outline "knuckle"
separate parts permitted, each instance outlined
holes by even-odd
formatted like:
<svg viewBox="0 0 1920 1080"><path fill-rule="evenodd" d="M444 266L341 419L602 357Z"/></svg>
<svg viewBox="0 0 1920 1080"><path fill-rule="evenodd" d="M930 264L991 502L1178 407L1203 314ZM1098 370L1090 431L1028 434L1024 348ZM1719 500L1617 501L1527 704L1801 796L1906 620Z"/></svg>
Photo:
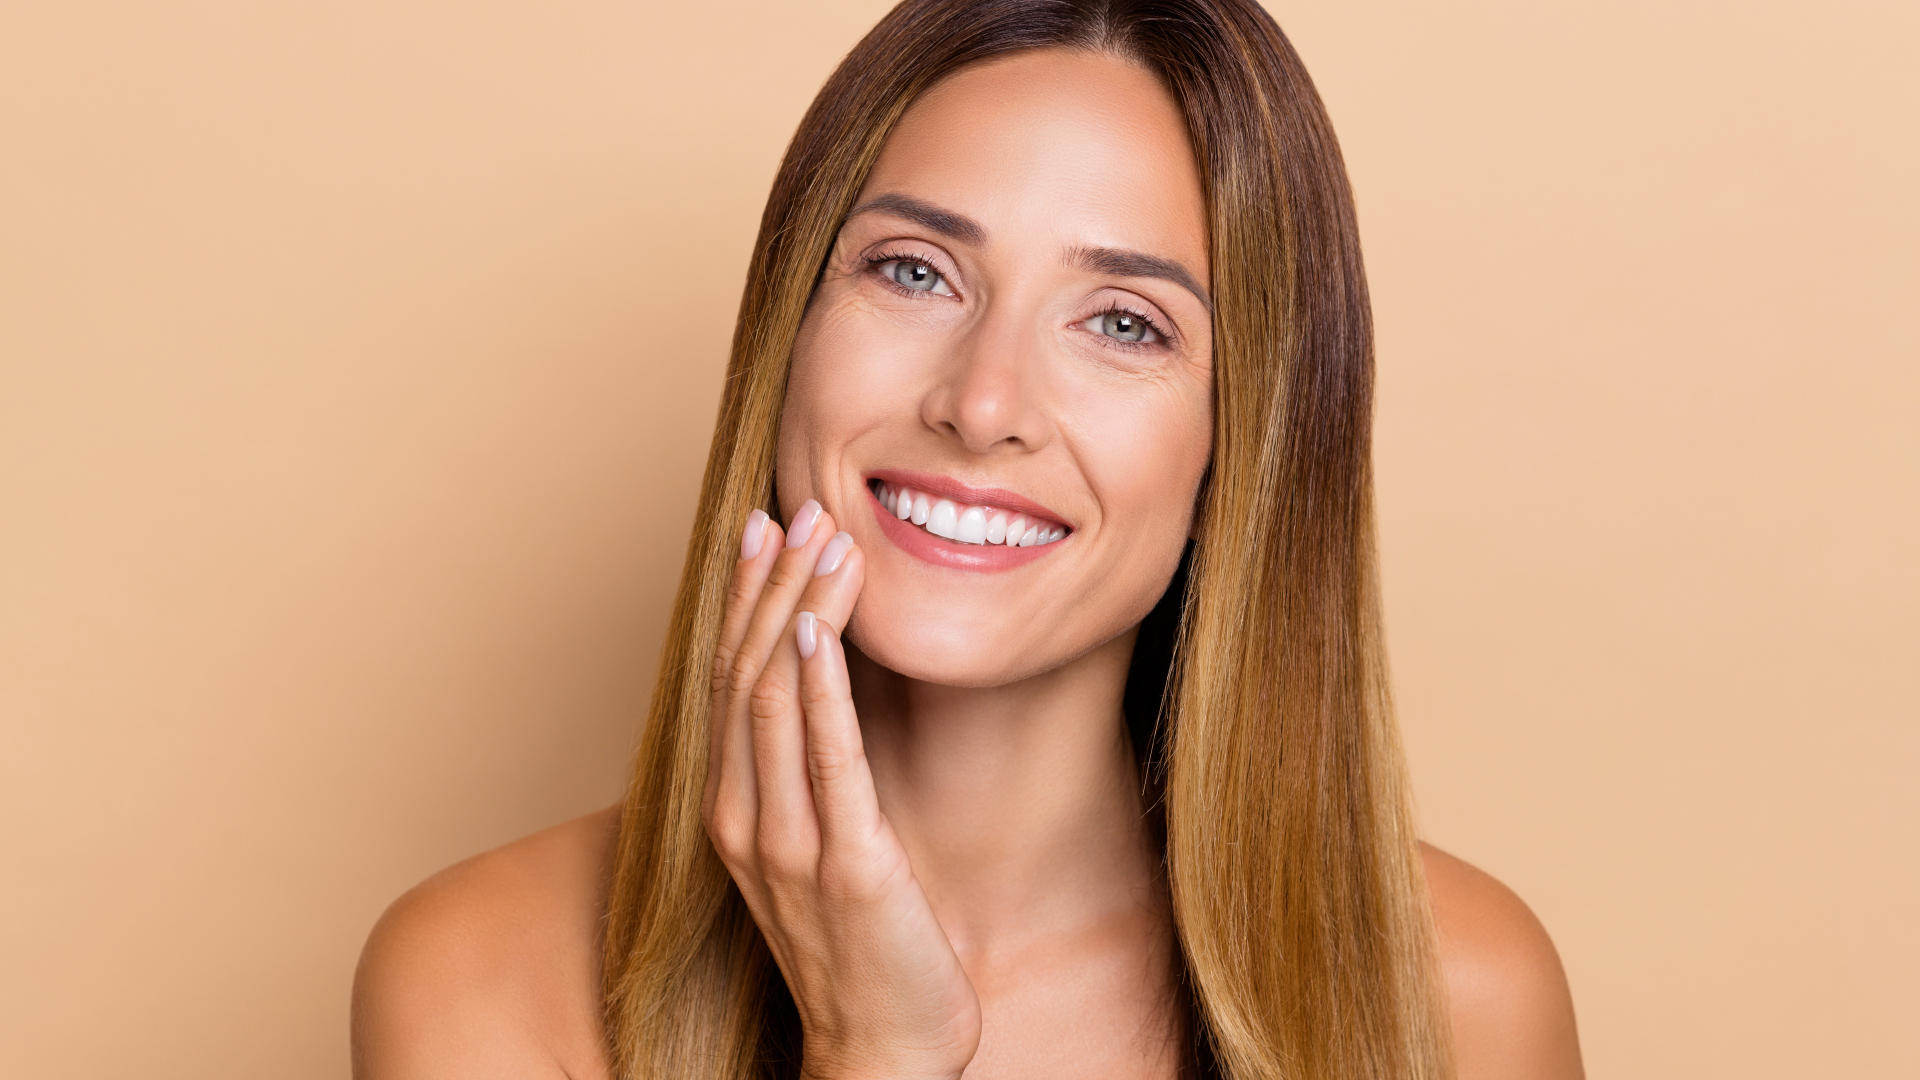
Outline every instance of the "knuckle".
<svg viewBox="0 0 1920 1080"><path fill-rule="evenodd" d="M821 707L837 704L843 696L839 688L818 679L803 680L799 690L799 697L804 706Z"/></svg>
<svg viewBox="0 0 1920 1080"><path fill-rule="evenodd" d="M715 652L710 671L710 691L714 694L718 694L727 689L729 684L729 675L733 670L738 651L721 645Z"/></svg>
<svg viewBox="0 0 1920 1080"><path fill-rule="evenodd" d="M725 687L728 692L737 695L754 690L760 676L760 667L746 650L741 650L732 657L726 668Z"/></svg>
<svg viewBox="0 0 1920 1080"><path fill-rule="evenodd" d="M751 846L750 840L755 824L736 808L722 801L704 815L709 836L717 850L725 857L735 857L746 852Z"/></svg>
<svg viewBox="0 0 1920 1080"><path fill-rule="evenodd" d="M775 565L768 578L768 590L776 592L786 591L794 587L797 582L803 582L802 571L806 570L810 578L810 568L802 566L802 560L782 557Z"/></svg>
<svg viewBox="0 0 1920 1080"><path fill-rule="evenodd" d="M779 678L768 676L758 680L752 687L748 702L749 717L756 721L779 719L787 714L794 699L791 689Z"/></svg>
<svg viewBox="0 0 1920 1080"><path fill-rule="evenodd" d="M750 574L737 572L732 579L728 592L730 605L736 608L745 607L751 603L759 591Z"/></svg>
<svg viewBox="0 0 1920 1080"><path fill-rule="evenodd" d="M863 758L863 754L846 752L836 747L810 749L807 756L810 774L821 781L828 783L838 782L853 773Z"/></svg>

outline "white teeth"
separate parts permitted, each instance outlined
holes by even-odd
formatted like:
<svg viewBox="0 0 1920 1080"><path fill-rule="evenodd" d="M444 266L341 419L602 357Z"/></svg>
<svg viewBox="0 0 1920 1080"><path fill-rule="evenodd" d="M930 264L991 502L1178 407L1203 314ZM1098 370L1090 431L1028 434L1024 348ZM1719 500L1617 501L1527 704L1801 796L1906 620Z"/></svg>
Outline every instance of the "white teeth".
<svg viewBox="0 0 1920 1080"><path fill-rule="evenodd" d="M940 499L931 509L925 528L929 533L944 538L953 539L957 538L958 507L950 499Z"/></svg>
<svg viewBox="0 0 1920 1080"><path fill-rule="evenodd" d="M962 543L975 545L1036 546L1055 542L1067 535L1065 527L1029 519L1025 516L985 506L962 506L953 501L881 482L874 490L880 503L897 518L923 527L931 534Z"/></svg>
<svg viewBox="0 0 1920 1080"><path fill-rule="evenodd" d="M953 539L963 543L972 544L985 544L987 534L987 521L985 512L980 506L969 507L960 514Z"/></svg>

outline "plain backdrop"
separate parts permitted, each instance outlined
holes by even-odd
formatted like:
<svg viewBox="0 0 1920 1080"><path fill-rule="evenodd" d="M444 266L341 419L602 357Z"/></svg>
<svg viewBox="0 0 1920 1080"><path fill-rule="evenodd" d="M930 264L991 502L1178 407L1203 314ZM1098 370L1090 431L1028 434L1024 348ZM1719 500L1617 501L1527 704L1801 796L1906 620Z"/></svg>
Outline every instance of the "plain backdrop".
<svg viewBox="0 0 1920 1080"><path fill-rule="evenodd" d="M759 210L786 139L827 72L886 7L880 1L731 3L71 2L0 6L0 1074L23 1077L319 1078L345 1075L347 991L362 937L390 899L439 866L616 800L662 637ZM1690 1079L1918 1076L1920 739L1920 264L1920 5L1892 0L1275 1L1274 10L1320 83L1355 180L1379 330L1378 484L1391 655L1427 836L1513 884L1553 931L1570 973L1592 1076Z"/></svg>

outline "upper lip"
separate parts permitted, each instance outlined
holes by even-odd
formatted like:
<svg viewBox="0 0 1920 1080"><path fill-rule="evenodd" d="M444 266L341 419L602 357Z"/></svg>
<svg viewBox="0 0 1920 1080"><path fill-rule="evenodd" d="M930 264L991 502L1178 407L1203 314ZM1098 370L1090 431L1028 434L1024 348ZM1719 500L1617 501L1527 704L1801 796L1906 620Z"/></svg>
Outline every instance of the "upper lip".
<svg viewBox="0 0 1920 1080"><path fill-rule="evenodd" d="M1016 493L1000 488L976 487L945 476L900 469L880 469L867 472L864 477L868 481L878 480L951 500L962 505L988 506L1054 522L1072 529L1072 525L1056 512Z"/></svg>

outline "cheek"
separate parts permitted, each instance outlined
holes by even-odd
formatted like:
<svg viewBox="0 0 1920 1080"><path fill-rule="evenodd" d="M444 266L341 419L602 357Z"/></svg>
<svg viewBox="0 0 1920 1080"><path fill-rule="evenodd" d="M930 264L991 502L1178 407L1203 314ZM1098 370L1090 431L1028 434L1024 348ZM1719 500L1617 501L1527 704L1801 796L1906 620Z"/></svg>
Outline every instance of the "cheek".
<svg viewBox="0 0 1920 1080"><path fill-rule="evenodd" d="M919 399L913 366L905 359L925 352L924 342L914 349L875 320L871 306L856 296L817 303L808 313L795 342L779 431L776 471L783 476L810 475L816 483L827 479L818 470L832 467L828 457L859 435L915 411ZM802 492L795 484L781 484L782 508L790 511L818 490Z"/></svg>
<svg viewBox="0 0 1920 1080"><path fill-rule="evenodd" d="M788 409L796 403L807 410L829 410L854 396L879 397L899 380L901 364L887 360L903 355L902 342L892 340L866 302L854 296L829 304L818 304L808 314L796 339L787 392Z"/></svg>
<svg viewBox="0 0 1920 1080"><path fill-rule="evenodd" d="M1167 535L1183 542L1191 523L1195 495L1211 453L1212 426L1210 388L1200 380L1184 376L1110 390L1084 391L1069 411L1076 453L1102 508L1127 534L1142 538Z"/></svg>

